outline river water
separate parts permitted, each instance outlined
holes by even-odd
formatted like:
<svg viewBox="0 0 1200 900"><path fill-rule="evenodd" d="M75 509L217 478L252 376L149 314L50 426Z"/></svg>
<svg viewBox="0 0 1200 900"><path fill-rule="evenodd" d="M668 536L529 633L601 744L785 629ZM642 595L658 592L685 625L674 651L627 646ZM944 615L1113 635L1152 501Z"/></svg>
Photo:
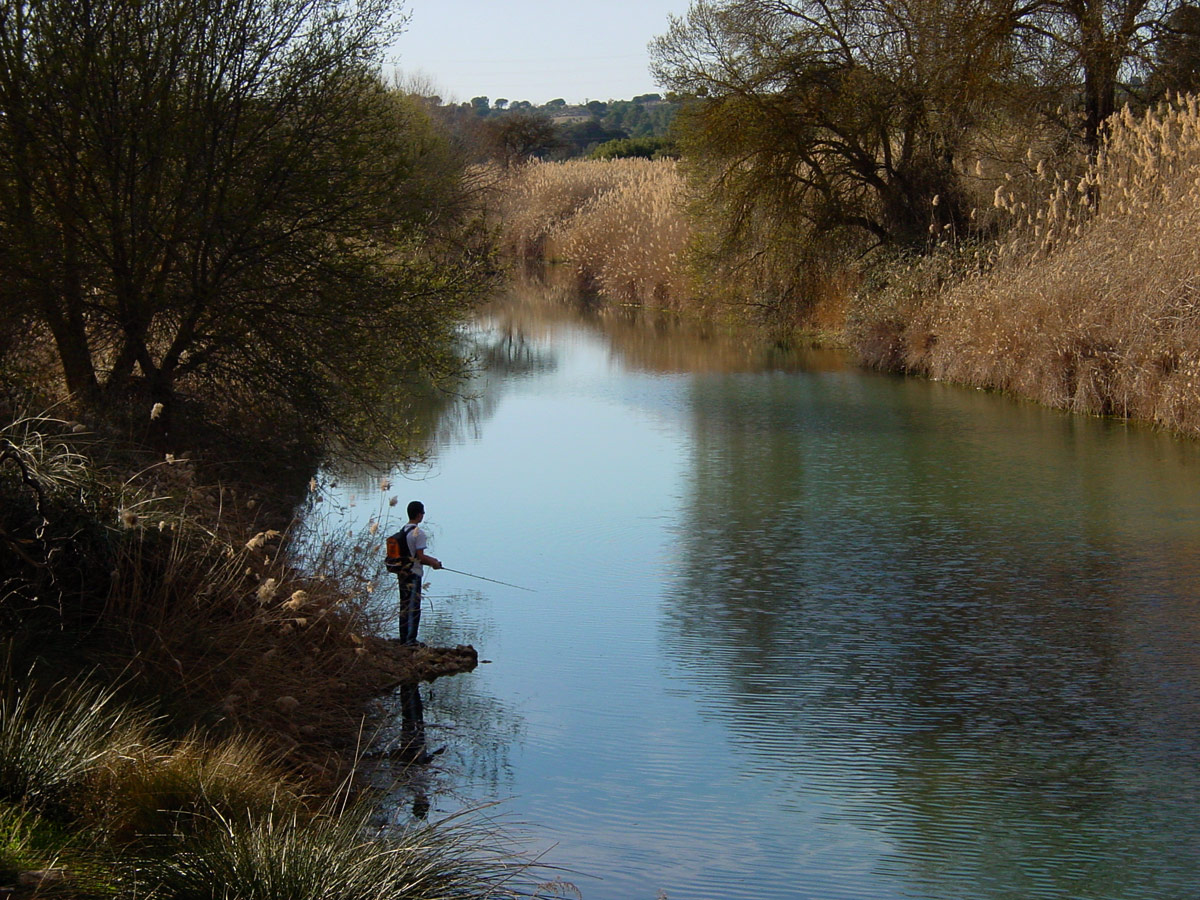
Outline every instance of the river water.
<svg viewBox="0 0 1200 900"><path fill-rule="evenodd" d="M393 797L398 821L417 813L433 819L489 801L586 900L853 898L857 900L1191 900L1200 892L1200 444L1116 422L1075 417L964 388L860 372L830 353L773 353L734 337L554 307L525 296L491 312L478 326L483 369L469 398L444 410L433 430L430 465L393 479L394 522L408 499L424 500L432 551L448 566L533 589L527 591L448 572L430 574L422 640L473 644L487 661L474 672L421 686L419 714L429 750L443 750ZM383 506L367 479L340 487L359 516Z"/></svg>

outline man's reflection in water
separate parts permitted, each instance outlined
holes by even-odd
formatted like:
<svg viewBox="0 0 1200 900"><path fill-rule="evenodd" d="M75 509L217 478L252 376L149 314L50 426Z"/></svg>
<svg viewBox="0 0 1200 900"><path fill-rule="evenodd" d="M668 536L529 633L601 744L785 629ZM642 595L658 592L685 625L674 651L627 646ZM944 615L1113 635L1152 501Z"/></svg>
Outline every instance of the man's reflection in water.
<svg viewBox="0 0 1200 900"><path fill-rule="evenodd" d="M393 753L396 758L408 763L425 764L431 758L426 749L425 742L425 726L423 716L423 706L418 684L402 684L399 688L400 695L402 724L399 743Z"/></svg>
<svg viewBox="0 0 1200 900"><path fill-rule="evenodd" d="M424 773L419 770L427 765L434 757L442 752L443 747L431 753L426 748L423 706L418 684L399 686L402 719L400 739L390 756L404 764L406 779L414 793L412 813L415 818L424 819L430 808L430 801L426 791Z"/></svg>

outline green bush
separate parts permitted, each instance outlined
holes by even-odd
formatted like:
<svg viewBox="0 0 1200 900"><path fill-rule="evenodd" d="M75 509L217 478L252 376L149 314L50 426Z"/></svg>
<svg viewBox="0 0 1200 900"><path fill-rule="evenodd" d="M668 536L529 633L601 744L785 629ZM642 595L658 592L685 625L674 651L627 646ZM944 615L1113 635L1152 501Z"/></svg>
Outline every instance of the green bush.
<svg viewBox="0 0 1200 900"><path fill-rule="evenodd" d="M679 155L673 140L665 137L640 137L634 138L610 140L599 145L589 154L589 158L604 160L631 158L641 158L652 159L673 158Z"/></svg>
<svg viewBox="0 0 1200 900"><path fill-rule="evenodd" d="M0 803L0 884L11 884L20 871L39 868L47 862L47 857L35 846L38 820L35 815L8 804Z"/></svg>

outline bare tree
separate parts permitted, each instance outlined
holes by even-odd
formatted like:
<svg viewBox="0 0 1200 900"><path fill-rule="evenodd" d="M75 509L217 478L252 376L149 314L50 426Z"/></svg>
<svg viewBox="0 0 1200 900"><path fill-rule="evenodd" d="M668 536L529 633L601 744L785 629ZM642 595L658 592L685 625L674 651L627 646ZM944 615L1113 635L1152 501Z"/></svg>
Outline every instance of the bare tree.
<svg viewBox="0 0 1200 900"><path fill-rule="evenodd" d="M699 98L683 115L685 137L712 185L747 219L773 207L782 215L807 217L815 231L852 227L883 243L919 244L947 226L963 228L968 212L955 169L963 143L973 125L1003 93L1011 59L1012 7L996 0L859 0L736 0L722 4L700 0L652 45L655 75L670 89Z"/></svg>
<svg viewBox="0 0 1200 900"><path fill-rule="evenodd" d="M1020 10L1014 21L1019 41L1033 51L1026 57L1031 71L1047 85L1056 88L1066 102L1078 95L1083 109L1083 140L1093 154L1102 142L1104 122L1117 108L1119 92L1150 69L1156 37L1168 28L1175 11L1182 5L1178 0L1043 0Z"/></svg>

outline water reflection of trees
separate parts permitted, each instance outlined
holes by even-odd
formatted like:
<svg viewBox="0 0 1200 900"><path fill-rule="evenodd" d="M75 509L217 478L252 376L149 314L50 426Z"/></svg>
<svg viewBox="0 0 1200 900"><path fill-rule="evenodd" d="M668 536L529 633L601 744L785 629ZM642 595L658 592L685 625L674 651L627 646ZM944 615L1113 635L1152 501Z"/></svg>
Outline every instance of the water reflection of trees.
<svg viewBox="0 0 1200 900"><path fill-rule="evenodd" d="M573 273L565 267L537 266L521 272L512 289L495 308L505 323L525 334L544 337L557 328L584 326L602 338L627 369L659 373L760 372L764 370L838 370L845 366L845 356L837 351L785 346L765 340L761 333L745 327L745 323L707 320L668 309L606 303L578 292Z"/></svg>
<svg viewBox="0 0 1200 900"><path fill-rule="evenodd" d="M1153 897L1170 895L1200 874L1194 855L1200 724L1195 618L1189 611L1197 573L1196 460L1161 436L1110 428L935 385L820 375L702 380L694 389L695 445L682 577L670 595L665 644L677 665L710 690L741 751L791 788L793 803L831 796L841 815L883 833L894 850L884 864L928 897Z"/></svg>
<svg viewBox="0 0 1200 900"><path fill-rule="evenodd" d="M464 336L473 362L472 373L450 404L431 403L417 410L419 429L428 436L428 447L431 452L436 448L480 439L483 424L492 417L505 391L512 381L553 369L556 364L553 354L543 345L539 345L524 334L489 316L485 316Z"/></svg>
<svg viewBox="0 0 1200 900"><path fill-rule="evenodd" d="M659 373L724 373L773 371L840 371L846 364L842 353L784 346L764 341L761 335L741 327L682 317L675 311L603 304L578 293L567 269L539 267L523 272L508 291L483 310L472 327L464 333L462 353L473 360L472 375L456 385L409 387L397 401L405 404L416 455L427 457L438 447L479 439L483 425L494 413L506 390L518 380L550 372L559 364L549 340L559 329L583 326L602 338L626 368ZM340 463L338 477L364 490L395 464L384 454L373 460Z"/></svg>
<svg viewBox="0 0 1200 900"><path fill-rule="evenodd" d="M539 346L522 331L509 322L496 321L494 328L480 332L475 342L475 355L484 376L523 377L546 372L554 368L555 361L544 348Z"/></svg>
<svg viewBox="0 0 1200 900"><path fill-rule="evenodd" d="M410 387L395 401L404 404L411 434L404 444L412 449L411 457L400 463L383 448L369 456L333 461L325 470L326 479L335 478L349 489L367 493L400 464L408 474L419 474L429 463L437 448L479 439L483 425L494 413L506 389L513 380L552 370L556 364L553 354L546 346L503 319L485 313L462 337L462 354L473 361L470 375L451 385Z"/></svg>

